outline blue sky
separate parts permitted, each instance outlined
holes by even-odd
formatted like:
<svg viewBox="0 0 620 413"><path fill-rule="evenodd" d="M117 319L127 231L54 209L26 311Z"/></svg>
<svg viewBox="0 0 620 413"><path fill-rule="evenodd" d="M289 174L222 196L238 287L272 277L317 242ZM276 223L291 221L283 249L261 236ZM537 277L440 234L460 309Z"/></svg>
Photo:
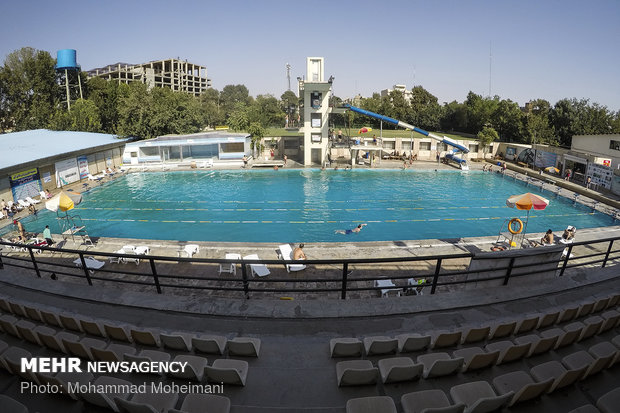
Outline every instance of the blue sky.
<svg viewBox="0 0 620 413"><path fill-rule="evenodd" d="M305 74L305 57L325 56L326 76L334 75L334 94L344 98L360 94L365 97L396 84L421 85L438 97L440 103L455 100L462 102L470 90L482 95L489 93L489 53L492 49L491 94L523 104L533 98L544 98L553 103L565 97L588 98L614 110L620 110L620 6L619 0L563 1L547 0L529 1L446 1L386 0L382 1L314 0L308 2L271 0L181 1L32 1L2 0L0 18L0 57L25 46L49 51L54 57L58 49L77 49L78 63L86 70L117 62L138 63L172 57L177 57L206 66L214 87L220 90L227 84L245 84L253 95L268 93L278 97L287 89L285 63L292 64L292 79Z"/></svg>

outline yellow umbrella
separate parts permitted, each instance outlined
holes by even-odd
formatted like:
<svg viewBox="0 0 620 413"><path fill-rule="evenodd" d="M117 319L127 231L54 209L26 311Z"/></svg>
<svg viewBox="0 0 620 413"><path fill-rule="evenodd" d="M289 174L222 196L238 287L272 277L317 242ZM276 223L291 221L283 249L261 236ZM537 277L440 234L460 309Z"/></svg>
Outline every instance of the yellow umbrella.
<svg viewBox="0 0 620 413"><path fill-rule="evenodd" d="M56 212L58 209L65 212L74 208L74 206L80 203L82 199L82 195L77 192L69 192L61 191L60 193L54 196L49 200L45 204L46 209Z"/></svg>

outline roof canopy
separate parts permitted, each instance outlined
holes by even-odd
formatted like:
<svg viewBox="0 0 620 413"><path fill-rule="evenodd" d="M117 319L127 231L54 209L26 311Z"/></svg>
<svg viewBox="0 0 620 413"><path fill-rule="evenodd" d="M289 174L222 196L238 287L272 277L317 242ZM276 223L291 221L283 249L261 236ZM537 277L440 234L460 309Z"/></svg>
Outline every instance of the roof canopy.
<svg viewBox="0 0 620 413"><path fill-rule="evenodd" d="M2 134L0 134L0 169L8 168L14 166L65 153L83 150L114 143L124 142L125 139L119 140L116 135L86 132L64 131L54 131L42 129Z"/></svg>

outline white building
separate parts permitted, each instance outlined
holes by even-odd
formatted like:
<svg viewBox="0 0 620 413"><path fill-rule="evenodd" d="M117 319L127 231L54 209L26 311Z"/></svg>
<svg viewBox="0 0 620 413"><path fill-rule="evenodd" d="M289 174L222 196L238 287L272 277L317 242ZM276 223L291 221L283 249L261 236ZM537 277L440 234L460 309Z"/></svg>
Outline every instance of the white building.
<svg viewBox="0 0 620 413"><path fill-rule="evenodd" d="M328 119L331 110L329 103L332 92L332 86L331 79L326 81L324 75L324 57L308 57L306 79L299 82L299 95L303 97L304 122L303 127L304 136L303 145L300 150L303 154L302 165L322 164L326 158L329 143L328 134L329 130Z"/></svg>
<svg viewBox="0 0 620 413"><path fill-rule="evenodd" d="M380 92L380 96L382 97L389 96L389 94L393 91L401 92L403 95L405 99L405 101L409 103L412 97L412 91L408 90L405 84L397 84L393 86L393 89L385 89Z"/></svg>

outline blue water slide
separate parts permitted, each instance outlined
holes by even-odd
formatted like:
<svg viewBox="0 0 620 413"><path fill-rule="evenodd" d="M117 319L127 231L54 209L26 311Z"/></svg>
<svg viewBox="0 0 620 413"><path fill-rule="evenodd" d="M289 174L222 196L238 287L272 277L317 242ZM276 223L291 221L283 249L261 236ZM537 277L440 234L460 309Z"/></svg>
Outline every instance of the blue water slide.
<svg viewBox="0 0 620 413"><path fill-rule="evenodd" d="M446 144L451 146L464 153L468 153L469 149L453 140L445 136L441 137L431 132L428 132L419 128L398 120L363 109L348 104L344 106L350 110L371 117L376 118L388 123L410 130L412 130L421 134L445 143Z"/></svg>

